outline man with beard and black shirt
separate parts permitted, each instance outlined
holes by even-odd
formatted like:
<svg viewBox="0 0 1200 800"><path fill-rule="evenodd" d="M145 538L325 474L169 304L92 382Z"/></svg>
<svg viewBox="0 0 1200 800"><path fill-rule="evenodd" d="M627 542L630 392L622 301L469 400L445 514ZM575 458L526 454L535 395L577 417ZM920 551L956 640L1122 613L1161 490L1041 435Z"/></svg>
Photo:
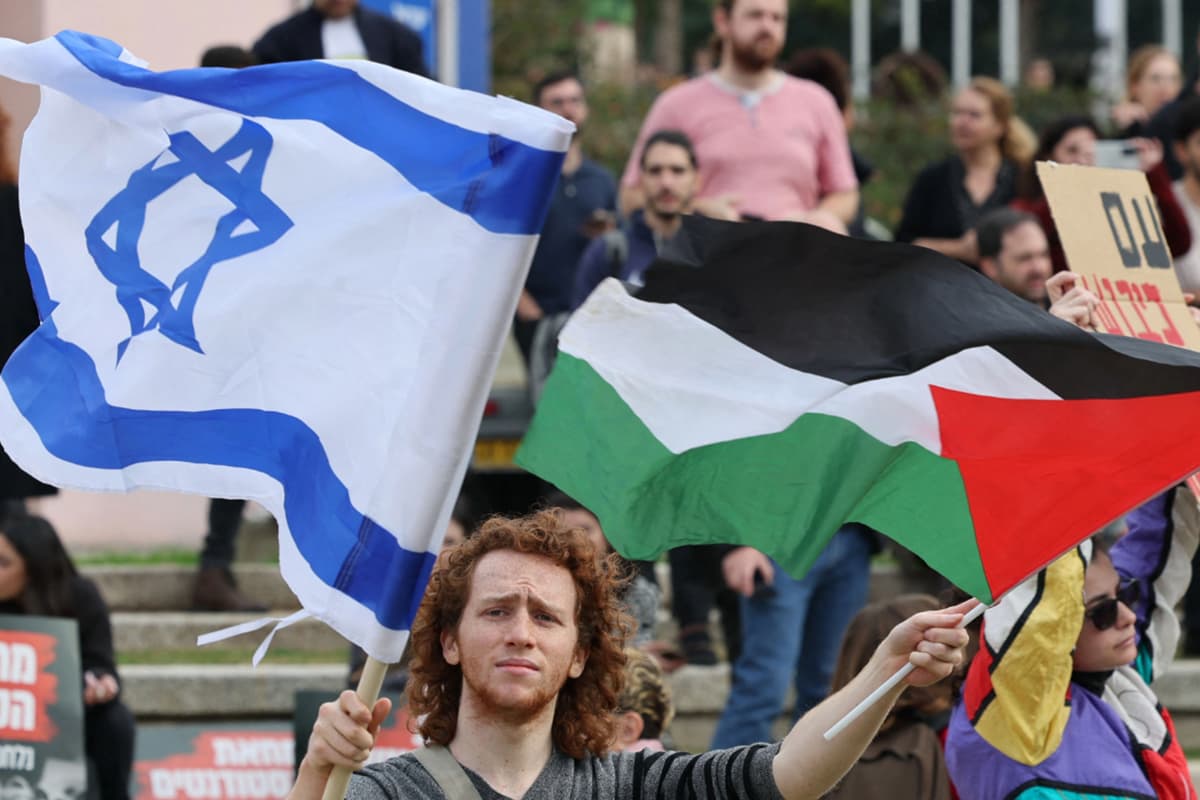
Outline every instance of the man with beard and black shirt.
<svg viewBox="0 0 1200 800"><path fill-rule="evenodd" d="M787 0L719 0L713 14L713 24L722 47L718 69L667 90L657 99L647 116L622 180L622 208L627 212L644 204L640 182L639 154L651 132L676 128L689 136L704 167L696 208L699 213L726 219L760 218L808 221L843 233L857 211L859 194L843 121L832 96L816 83L792 77L774 67L785 40Z"/></svg>
<svg viewBox="0 0 1200 800"><path fill-rule="evenodd" d="M641 186L646 202L645 208L633 212L624 224L592 241L580 259L572 300L572 308L578 308L606 277L616 277L631 286L641 287L644 274L654 261L662 245L670 241L681 227L681 216L689 210L698 184L698 166L692 142L680 131L658 131L650 136L640 154Z"/></svg>

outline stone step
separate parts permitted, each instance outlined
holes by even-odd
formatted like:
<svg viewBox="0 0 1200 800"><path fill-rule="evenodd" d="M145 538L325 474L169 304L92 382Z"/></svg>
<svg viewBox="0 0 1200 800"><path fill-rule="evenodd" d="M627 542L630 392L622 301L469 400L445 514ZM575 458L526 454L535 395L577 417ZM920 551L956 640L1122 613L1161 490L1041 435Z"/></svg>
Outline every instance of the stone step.
<svg viewBox="0 0 1200 800"><path fill-rule="evenodd" d="M82 572L96 581L111 610L144 611L184 611L190 608L196 568L184 565L151 564L147 565L91 565L82 568ZM274 609L298 609L297 602L279 574L277 563L237 563L233 570L239 585L246 594ZM898 568L891 564L877 564L872 567L870 594L872 600L881 599L917 589L909 584ZM664 607L670 607L670 570L664 561L656 564L657 577L664 592Z"/></svg>
<svg viewBox="0 0 1200 800"><path fill-rule="evenodd" d="M196 641L199 635L217 631L266 616L264 613L220 613L198 612L142 612L120 611L111 615L116 652L123 658L141 652L181 651L197 647ZM272 647L295 651L330 653L347 648L346 641L328 626L317 619L307 619L279 631L274 638ZM210 646L218 647L254 648L269 631L265 628Z"/></svg>
<svg viewBox="0 0 1200 800"><path fill-rule="evenodd" d="M184 718L239 719L262 717L286 719L291 718L295 692L304 689L336 691L344 687L347 671L346 663L307 665L276 665L264 663L256 668L249 665L125 665L120 668L124 700L139 719Z"/></svg>
<svg viewBox="0 0 1200 800"><path fill-rule="evenodd" d="M182 565L96 565L84 567L81 571L96 582L110 609L116 611L179 611L190 609L196 568ZM273 609L295 610L300 606L279 574L278 565L271 563L236 564L233 571L239 586L245 594Z"/></svg>

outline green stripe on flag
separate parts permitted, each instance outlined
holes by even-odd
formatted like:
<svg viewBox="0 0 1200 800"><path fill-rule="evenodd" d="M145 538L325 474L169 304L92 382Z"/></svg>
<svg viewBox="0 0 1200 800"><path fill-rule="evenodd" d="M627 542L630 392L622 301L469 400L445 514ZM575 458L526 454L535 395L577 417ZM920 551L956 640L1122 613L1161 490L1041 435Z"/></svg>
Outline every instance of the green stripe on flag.
<svg viewBox="0 0 1200 800"><path fill-rule="evenodd" d="M964 590L989 603L991 596L977 550L963 483L956 464L910 442L895 447L879 441L846 419L820 414L803 415L784 431L703 446L676 455L663 446L613 389L591 366L567 353L560 353L531 427L517 455L516 463L553 483L595 512L614 547L628 558L649 559L671 547L690 544L735 543L751 545L773 556L791 575L803 575L843 521L858 521L878 530L907 547Z"/></svg>

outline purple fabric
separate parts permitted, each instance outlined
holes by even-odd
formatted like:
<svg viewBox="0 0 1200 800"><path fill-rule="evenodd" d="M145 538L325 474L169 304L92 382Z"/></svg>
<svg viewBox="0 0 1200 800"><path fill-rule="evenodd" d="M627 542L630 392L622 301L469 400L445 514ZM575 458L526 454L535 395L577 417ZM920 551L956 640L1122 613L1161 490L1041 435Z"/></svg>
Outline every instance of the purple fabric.
<svg viewBox="0 0 1200 800"><path fill-rule="evenodd" d="M1151 797L1155 794L1130 746L1128 732L1115 711L1097 697L1076 684L1071 684L1070 697L1071 712L1060 747L1048 758L1035 766L1022 764L1006 756L983 739L970 723L960 702L952 714L947 738L946 757L948 770L960 797L975 800L1003 800L1020 796L1020 787L1051 786L1087 794L1111 795L1114 791Z"/></svg>

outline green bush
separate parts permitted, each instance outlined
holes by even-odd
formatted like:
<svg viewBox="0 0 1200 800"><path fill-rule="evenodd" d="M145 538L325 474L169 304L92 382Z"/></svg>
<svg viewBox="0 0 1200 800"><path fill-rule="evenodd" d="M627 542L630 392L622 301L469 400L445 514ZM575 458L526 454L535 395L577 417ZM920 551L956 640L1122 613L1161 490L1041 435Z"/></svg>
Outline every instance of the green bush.
<svg viewBox="0 0 1200 800"><path fill-rule="evenodd" d="M590 112L589 120L582 132L584 151L589 157L600 162L619 177L623 170L649 107L658 93L657 87L645 85L628 86L612 83L590 85L588 93Z"/></svg>

